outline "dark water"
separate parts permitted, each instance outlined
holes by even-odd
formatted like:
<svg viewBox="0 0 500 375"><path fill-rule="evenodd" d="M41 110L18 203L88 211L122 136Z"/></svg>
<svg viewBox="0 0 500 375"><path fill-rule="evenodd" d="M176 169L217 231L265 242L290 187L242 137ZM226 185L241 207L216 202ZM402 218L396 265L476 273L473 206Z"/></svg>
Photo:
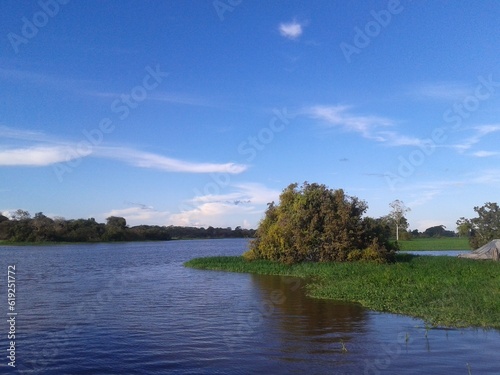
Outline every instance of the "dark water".
<svg viewBox="0 0 500 375"><path fill-rule="evenodd" d="M4 317L0 337L0 372L34 374L463 374L500 374L500 331L426 329L422 321L402 316L372 312L357 305L310 299L304 295L304 282L298 279L195 270L182 267L184 261L200 256L241 254L246 246L246 240L210 240L155 243L105 244L41 247L0 247L0 268L5 282L8 265L16 265L16 369L8 367L7 287L1 282L0 312Z"/></svg>

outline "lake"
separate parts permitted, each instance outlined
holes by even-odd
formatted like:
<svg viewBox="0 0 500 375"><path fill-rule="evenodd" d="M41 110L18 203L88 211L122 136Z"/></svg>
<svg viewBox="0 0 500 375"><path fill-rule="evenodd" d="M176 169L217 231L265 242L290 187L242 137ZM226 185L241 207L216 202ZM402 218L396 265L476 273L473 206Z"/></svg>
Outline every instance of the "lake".
<svg viewBox="0 0 500 375"><path fill-rule="evenodd" d="M370 311L356 304L310 299L304 293L305 281L292 278L195 270L183 267L183 262L199 256L240 255L246 249L247 239L44 246L38 247L0 247L0 266L3 273L1 287L1 313L4 317L0 346L3 352L0 367L4 373L39 374L388 374L500 374L500 331L475 329L430 329L419 319ZM16 265L15 369L8 367L9 331L6 279L9 265Z"/></svg>

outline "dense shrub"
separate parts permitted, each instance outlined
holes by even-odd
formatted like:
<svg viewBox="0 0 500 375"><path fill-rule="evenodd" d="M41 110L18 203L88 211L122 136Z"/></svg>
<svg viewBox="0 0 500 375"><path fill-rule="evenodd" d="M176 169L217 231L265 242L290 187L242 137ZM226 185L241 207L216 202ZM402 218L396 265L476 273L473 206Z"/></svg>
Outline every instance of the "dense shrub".
<svg viewBox="0 0 500 375"><path fill-rule="evenodd" d="M358 198L347 196L342 189L335 190L329 189L324 185L306 183L299 188L297 183L288 186L280 196L280 201L278 205L270 204L256 232L256 238L251 244L250 250L244 254L245 260L266 259L290 264L306 261L322 262L337 261L346 261L363 259L384 262L391 260L393 255L392 247L388 241L390 230L380 222L374 219L362 218L367 208L366 203Z"/></svg>

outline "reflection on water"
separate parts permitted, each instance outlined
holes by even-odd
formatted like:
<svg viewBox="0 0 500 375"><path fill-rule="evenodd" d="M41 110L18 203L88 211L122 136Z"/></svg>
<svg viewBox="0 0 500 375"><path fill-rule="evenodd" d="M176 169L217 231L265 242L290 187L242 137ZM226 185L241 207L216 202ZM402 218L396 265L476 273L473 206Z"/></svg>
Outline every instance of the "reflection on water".
<svg viewBox="0 0 500 375"><path fill-rule="evenodd" d="M364 310L360 305L307 298L305 294L306 281L293 278L195 270L183 267L183 262L194 257L217 255L240 255L246 247L246 240L213 240L209 241L174 241L161 243L108 244L37 247L0 247L0 269L7 269L7 264L16 264L19 316L16 339L18 372L29 374L290 374L467 374L467 362L473 374L498 374L500 336L499 331L427 329L421 320ZM0 339L0 346L6 346L6 337ZM3 284L0 294L5 295L6 291Z"/></svg>
<svg viewBox="0 0 500 375"><path fill-rule="evenodd" d="M342 340L349 341L353 331L359 331L363 329L366 318L366 310L356 304L337 303L330 301L310 298L306 296L305 291L306 281L296 278L251 275L252 281L258 288L260 292L260 298L263 302L263 308L270 317L277 310L280 318L268 321L271 327L275 325L281 329L283 335L306 338L310 342L329 342Z"/></svg>

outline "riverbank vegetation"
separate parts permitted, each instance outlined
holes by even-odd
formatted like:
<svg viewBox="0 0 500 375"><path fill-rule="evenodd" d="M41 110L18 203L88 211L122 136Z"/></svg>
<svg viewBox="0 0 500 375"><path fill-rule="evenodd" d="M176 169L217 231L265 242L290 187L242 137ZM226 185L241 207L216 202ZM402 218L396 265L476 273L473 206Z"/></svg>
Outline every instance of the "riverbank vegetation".
<svg viewBox="0 0 500 375"><path fill-rule="evenodd" d="M41 213L37 213L32 218L28 211L16 210L10 219L5 216L0 215L0 245L13 244L27 244L90 242L127 241L163 241L175 239L241 238L252 237L256 231L249 229L243 229L237 226L234 230L230 228L215 228L211 227L205 228L170 226L163 226L143 225L128 227L125 218L112 216L107 218L106 223L99 223L93 218L87 219L67 220L63 218L50 218Z"/></svg>
<svg viewBox="0 0 500 375"><path fill-rule="evenodd" d="M434 326L500 328L500 262L480 261L444 256L416 256L408 254L398 254L393 264L378 264L371 262L341 262L319 263L307 262L291 265L265 260L246 261L243 257L215 257L194 259L184 264L188 267L199 269L301 277L307 280L307 292L309 297L356 302L371 310L408 315L419 318Z"/></svg>

